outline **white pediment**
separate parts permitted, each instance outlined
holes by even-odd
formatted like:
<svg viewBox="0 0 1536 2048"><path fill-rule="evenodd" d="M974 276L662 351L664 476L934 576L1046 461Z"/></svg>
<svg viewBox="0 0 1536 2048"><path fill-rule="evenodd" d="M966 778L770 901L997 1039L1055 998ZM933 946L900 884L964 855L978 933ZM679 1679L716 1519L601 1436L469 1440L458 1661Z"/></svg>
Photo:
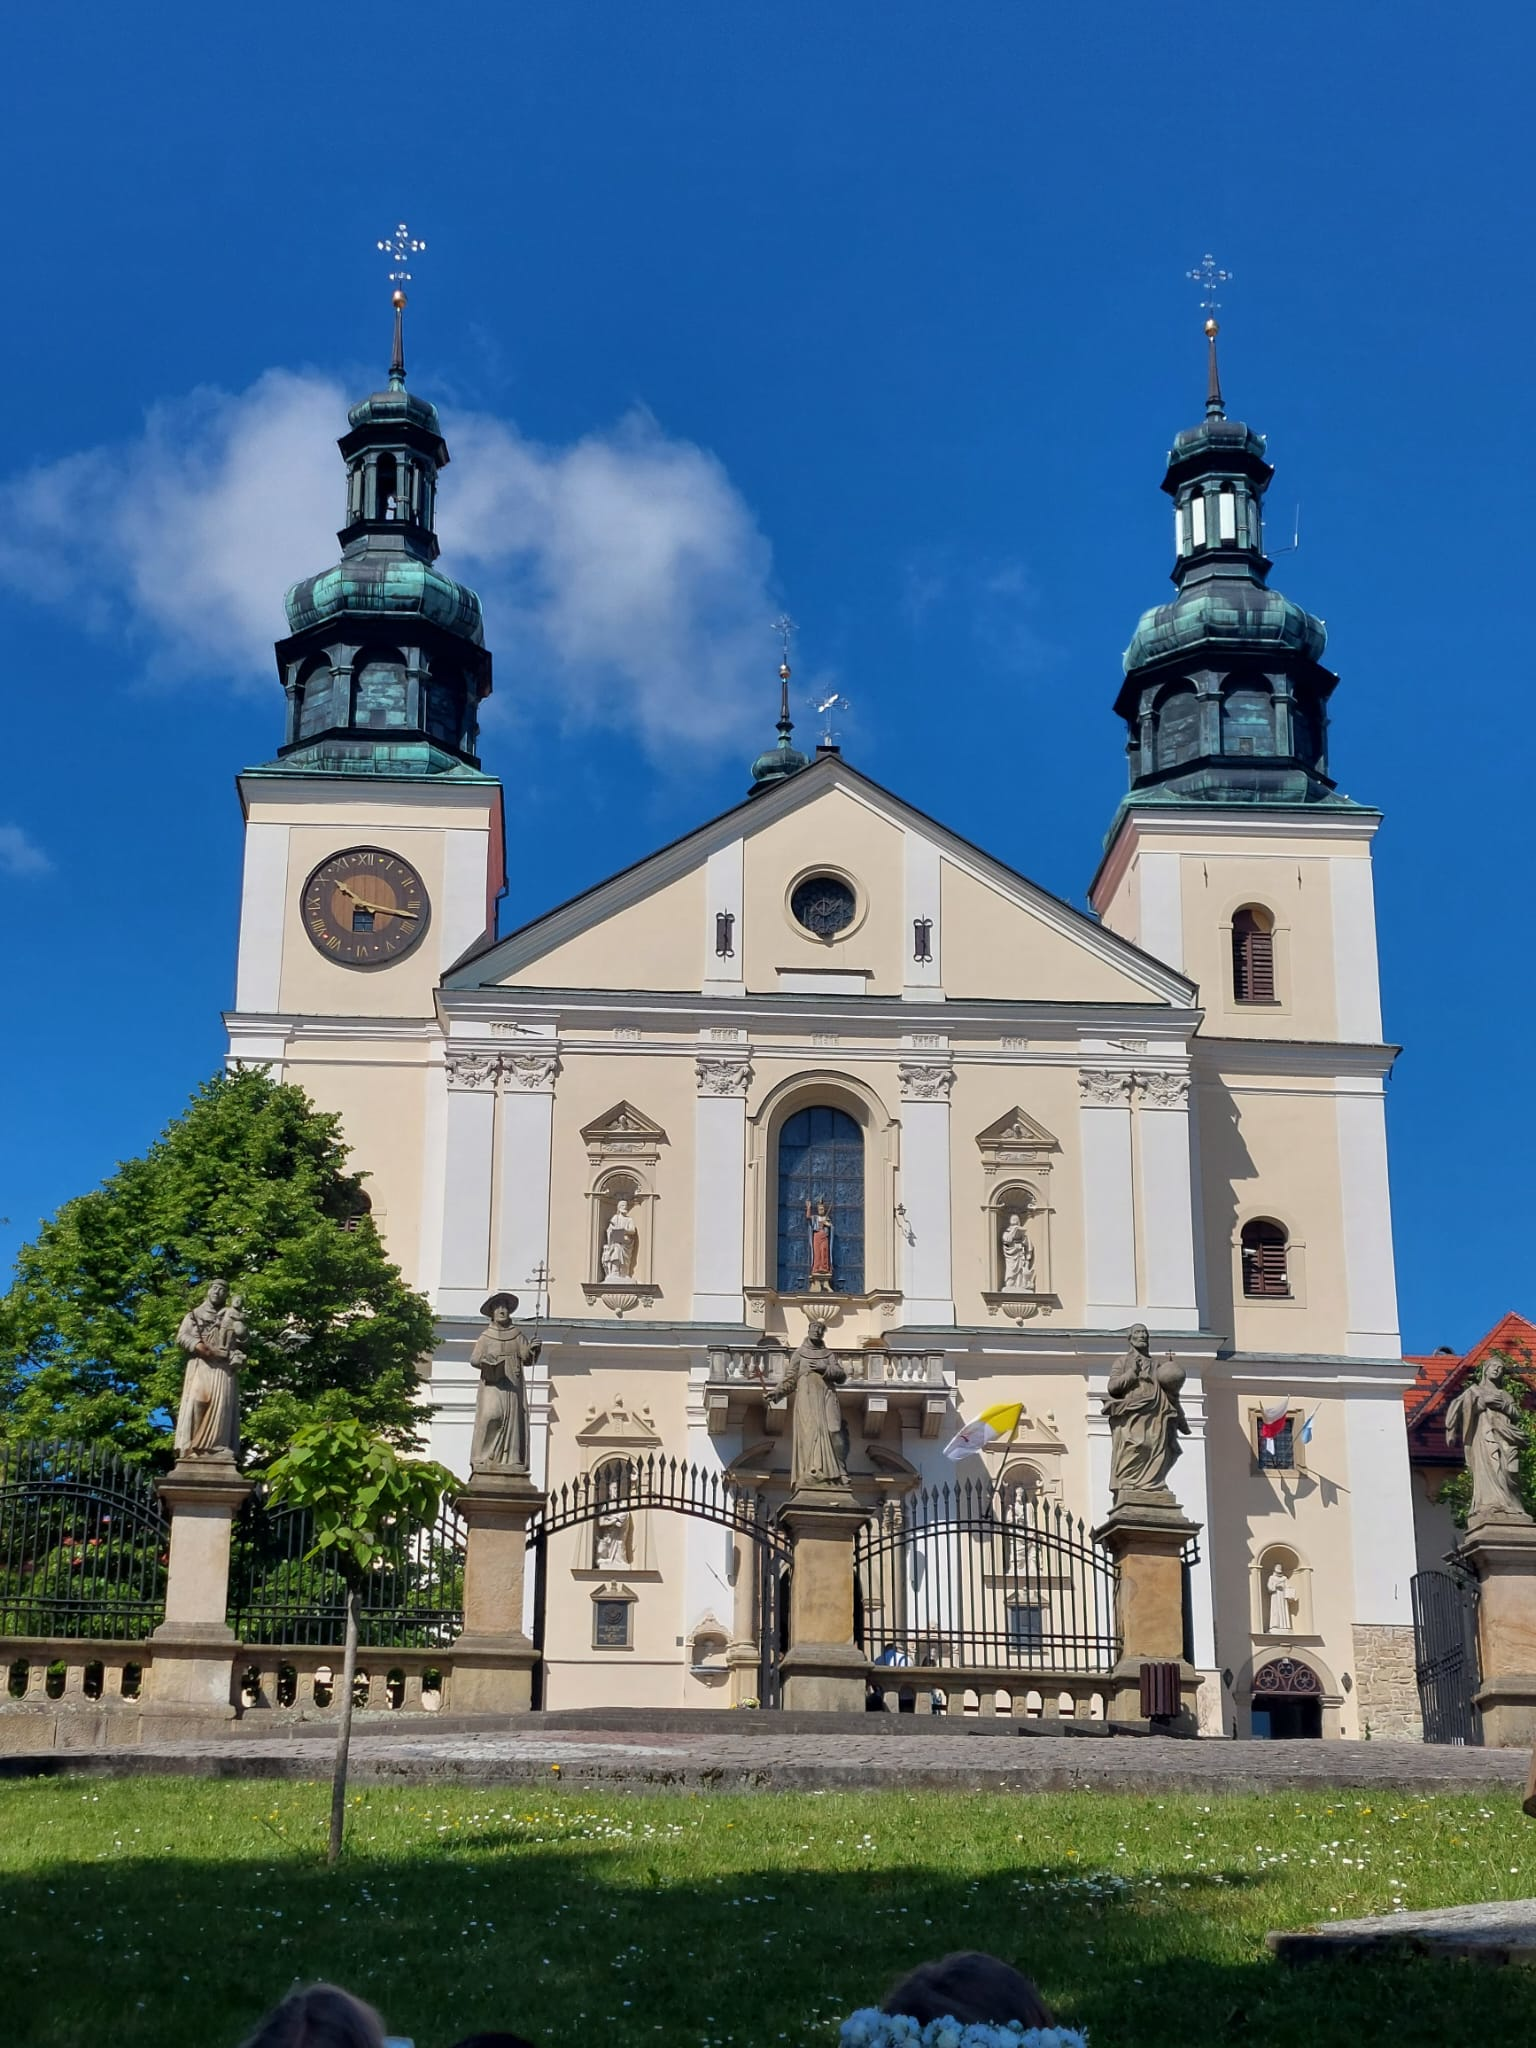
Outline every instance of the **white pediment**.
<svg viewBox="0 0 1536 2048"><path fill-rule="evenodd" d="M647 1451L660 1449L662 1440L648 1408L630 1409L621 1393L605 1406L591 1405L583 1426L577 1433L577 1441L584 1446L598 1445Z"/></svg>
<svg viewBox="0 0 1536 2048"><path fill-rule="evenodd" d="M1019 1107L1015 1107L976 1135L976 1142L984 1158L1001 1164L1032 1163L1043 1155L1060 1151L1059 1143L1045 1127Z"/></svg>

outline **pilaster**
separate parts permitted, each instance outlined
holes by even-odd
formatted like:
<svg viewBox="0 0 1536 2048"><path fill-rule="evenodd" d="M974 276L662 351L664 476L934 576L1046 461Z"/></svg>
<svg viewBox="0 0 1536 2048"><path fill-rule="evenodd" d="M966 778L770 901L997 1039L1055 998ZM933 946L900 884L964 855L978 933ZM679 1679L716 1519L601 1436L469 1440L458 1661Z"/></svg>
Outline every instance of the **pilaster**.
<svg viewBox="0 0 1536 2048"><path fill-rule="evenodd" d="M1125 1329L1138 1319L1131 1129L1132 1072L1086 1066L1079 1070L1085 1284L1084 1326L1091 1329Z"/></svg>
<svg viewBox="0 0 1536 2048"><path fill-rule="evenodd" d="M489 1253L495 1123L497 1059L493 1050L450 1049L445 1058L446 1113L444 1191L438 1305L447 1314L473 1314L489 1289Z"/></svg>
<svg viewBox="0 0 1536 2048"><path fill-rule="evenodd" d="M1162 1330L1196 1330L1200 1324L1196 1290L1194 1209L1192 1198L1188 1071L1138 1071L1136 1081L1140 1227L1146 1322Z"/></svg>
<svg viewBox="0 0 1536 2048"><path fill-rule="evenodd" d="M538 1274L548 1273L555 1089L560 1065L557 1045L548 1041L542 1044L526 1043L500 1054L500 1123L497 1172L496 1286L520 1293L520 1315L525 1319L538 1311Z"/></svg>
<svg viewBox="0 0 1536 2048"><path fill-rule="evenodd" d="M898 1067L902 1106L901 1188L906 1227L902 1234L903 1321L920 1326L955 1324L952 1259L950 1094L955 1070L947 1058L903 1058Z"/></svg>
<svg viewBox="0 0 1536 2048"><path fill-rule="evenodd" d="M692 1314L694 1321L741 1323L744 1319L744 1260L746 1184L746 1098L752 1075L751 1052L744 1039L737 1047L711 1039L708 1050L699 1050L695 1060L697 1089L695 1143L694 1238L694 1287Z"/></svg>

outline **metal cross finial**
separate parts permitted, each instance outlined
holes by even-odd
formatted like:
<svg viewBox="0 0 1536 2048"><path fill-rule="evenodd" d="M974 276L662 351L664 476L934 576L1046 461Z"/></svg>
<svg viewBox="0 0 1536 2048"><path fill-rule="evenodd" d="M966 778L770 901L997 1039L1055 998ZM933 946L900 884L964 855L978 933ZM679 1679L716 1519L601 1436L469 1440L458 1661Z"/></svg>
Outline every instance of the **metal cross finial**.
<svg viewBox="0 0 1536 2048"><path fill-rule="evenodd" d="M851 708L849 700L842 693L834 691L824 697L814 697L807 700L815 711L818 721L824 721L821 744L829 747L834 746L840 736L832 727L831 719L834 712L846 713Z"/></svg>
<svg viewBox="0 0 1536 2048"><path fill-rule="evenodd" d="M392 285L403 285L412 281L412 273L406 266L410 259L426 251L426 240L411 236L406 223L400 222L391 237L375 242L378 252L386 254L397 267L390 271L389 280Z"/></svg>
<svg viewBox="0 0 1536 2048"><path fill-rule="evenodd" d="M796 623L786 612L772 622L771 630L778 636L781 644L783 662L788 666L794 635L797 629Z"/></svg>
<svg viewBox="0 0 1536 2048"><path fill-rule="evenodd" d="M1213 316L1219 310L1220 302L1216 295L1218 287L1232 279L1233 274L1217 265L1213 255L1207 251L1199 265L1185 273L1188 279L1200 285L1202 289L1201 308L1208 316Z"/></svg>

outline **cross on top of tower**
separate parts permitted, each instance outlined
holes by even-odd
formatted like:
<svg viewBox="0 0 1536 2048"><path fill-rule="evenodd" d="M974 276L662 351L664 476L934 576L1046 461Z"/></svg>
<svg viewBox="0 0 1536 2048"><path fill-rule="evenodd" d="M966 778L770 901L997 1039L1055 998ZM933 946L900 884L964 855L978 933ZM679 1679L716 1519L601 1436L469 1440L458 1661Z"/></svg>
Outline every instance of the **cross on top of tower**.
<svg viewBox="0 0 1536 2048"><path fill-rule="evenodd" d="M1216 295L1218 287L1232 279L1232 273L1219 266L1211 253L1207 251L1199 265L1186 273L1187 279L1201 286L1201 310L1212 317L1220 308L1221 302Z"/></svg>
<svg viewBox="0 0 1536 2048"><path fill-rule="evenodd" d="M406 223L400 222L390 237L376 241L376 250L386 255L394 267L389 270L389 280L393 287L394 335L390 374L390 389L404 389L405 369L403 355L403 313L408 297L402 286L412 281L412 271L407 266L413 258L426 250L427 245L424 239L412 236Z"/></svg>

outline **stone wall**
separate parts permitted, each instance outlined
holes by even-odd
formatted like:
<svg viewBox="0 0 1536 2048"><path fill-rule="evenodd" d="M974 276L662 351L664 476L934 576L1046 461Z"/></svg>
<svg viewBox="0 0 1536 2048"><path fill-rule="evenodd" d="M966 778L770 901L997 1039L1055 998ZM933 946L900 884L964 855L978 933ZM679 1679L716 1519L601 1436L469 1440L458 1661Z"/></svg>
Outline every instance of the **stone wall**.
<svg viewBox="0 0 1536 2048"><path fill-rule="evenodd" d="M1353 1625L1354 1671L1360 1735L1368 1733L1374 1738L1422 1740L1422 1726L1416 1681L1414 1631L1410 1625L1357 1624Z"/></svg>

